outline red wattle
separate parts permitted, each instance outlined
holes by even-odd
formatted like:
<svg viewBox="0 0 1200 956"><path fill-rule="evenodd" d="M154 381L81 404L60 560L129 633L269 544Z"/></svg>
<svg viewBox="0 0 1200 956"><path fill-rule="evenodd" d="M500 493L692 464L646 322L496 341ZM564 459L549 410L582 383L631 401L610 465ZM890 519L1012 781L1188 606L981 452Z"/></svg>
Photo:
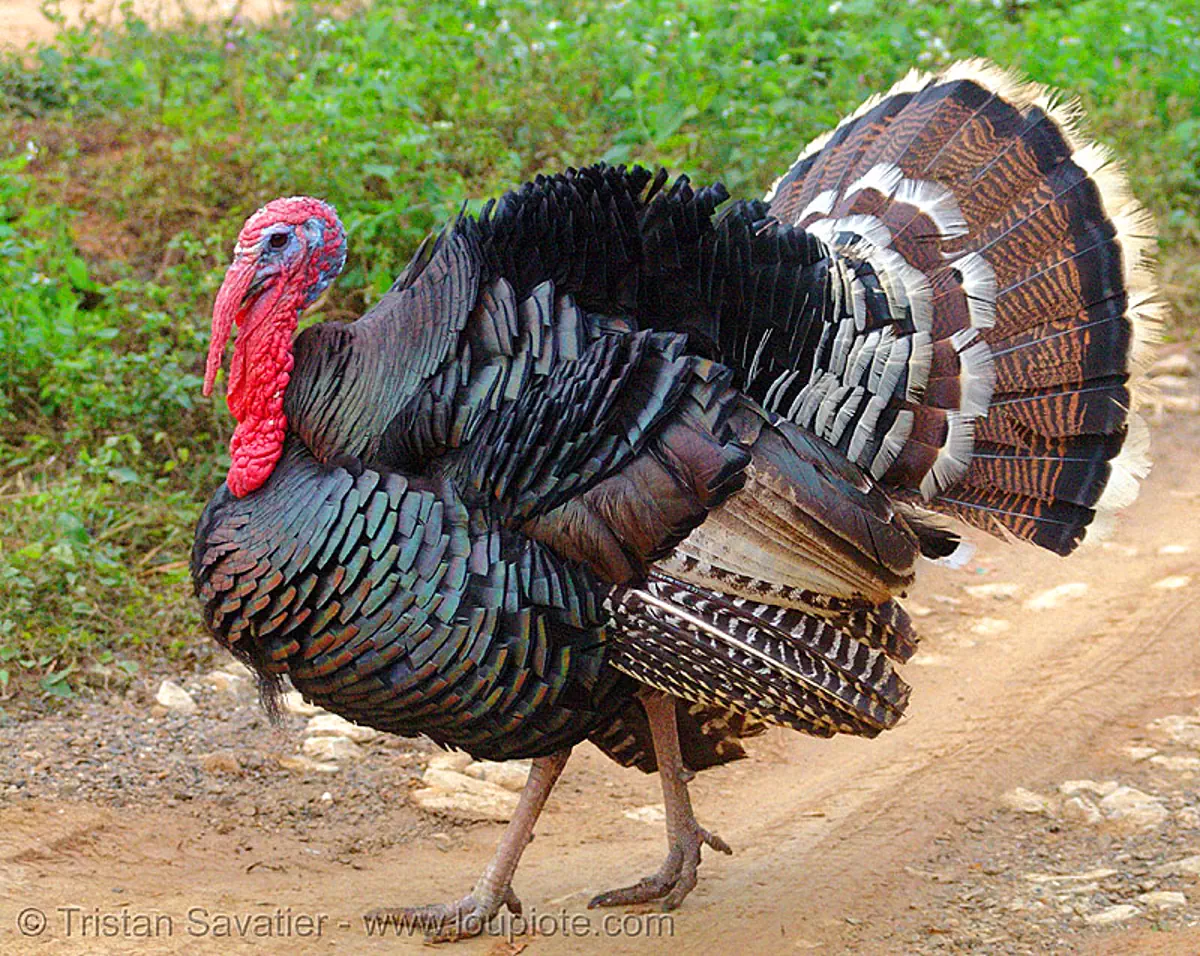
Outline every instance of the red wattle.
<svg viewBox="0 0 1200 956"><path fill-rule="evenodd" d="M232 462L226 481L233 495L240 498L256 490L264 484L274 469L282 453L286 428L286 418L280 413L278 417L273 419L252 418L238 425L231 440L230 449Z"/></svg>
<svg viewBox="0 0 1200 956"><path fill-rule="evenodd" d="M266 481L281 456L286 432L286 419L283 412L283 400L294 364L293 339L299 313L297 295L286 279L273 289L269 289L253 303L248 313L242 315L230 371L227 403L238 424L230 443L231 465L226 482L234 495L240 497L254 491Z"/></svg>

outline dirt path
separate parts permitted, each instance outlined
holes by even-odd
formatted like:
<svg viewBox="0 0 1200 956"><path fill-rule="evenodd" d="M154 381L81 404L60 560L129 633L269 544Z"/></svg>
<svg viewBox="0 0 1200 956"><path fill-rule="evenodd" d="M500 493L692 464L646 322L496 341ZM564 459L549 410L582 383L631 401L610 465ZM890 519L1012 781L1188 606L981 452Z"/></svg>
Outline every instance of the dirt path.
<svg viewBox="0 0 1200 956"><path fill-rule="evenodd" d="M1017 786L1050 792L1064 779L1108 777L1171 793L1180 806L1195 798L1194 773L1181 779L1130 761L1122 749L1145 738L1147 721L1200 705L1200 600L1182 578L1200 579L1200 417L1170 414L1154 427L1155 469L1141 498L1107 543L1067 560L986 540L965 572L926 566L912 598L925 637L921 652L905 670L915 689L909 719L876 741L819 741L779 732L753 743L754 759L701 776L693 787L699 815L735 847L734 858L706 858L699 887L674 917L672 952L1046 952L1199 952L1200 897L1167 921L1138 920L1095 929L1064 906L1050 907L1042 929L1017 901L1025 870L1085 868L1096 855L1145 862L1200 853L1200 829L1122 832L1072 829L1057 818L1000 810L999 795ZM370 946L358 916L376 904L446 899L470 888L501 830L495 823L461 826L417 812L407 800L413 753L382 749L370 758L380 777L290 777L282 770L265 775L267 808L248 806L246 780L234 792L206 789L199 774L194 793L129 801L124 808L65 797L30 799L0 792L0 953L358 951ZM658 952L667 947L660 939L602 937L602 916L584 909L588 895L653 870L663 852L660 825L630 820L623 811L659 802L655 780L610 765L595 751L580 747L554 796L516 882L528 909L592 920L586 936L470 940L455 953ZM214 938L216 914L269 914L290 909L292 917L328 915L320 938L305 938L294 921L290 938L234 942ZM66 906L85 914L157 913L173 918L152 940L66 936ZM46 912L50 922L36 950L14 928L18 912L31 905ZM264 728L237 731L243 746L294 746L294 740ZM1064 583L1057 606L1038 610L1026 602ZM333 797L331 810L311 810L323 789ZM398 940L390 948L416 952L419 941Z"/></svg>
<svg viewBox="0 0 1200 956"><path fill-rule="evenodd" d="M215 19L229 16L236 12L254 19L266 19L284 10L286 0L132 0L132 10L151 24L175 22L186 13L201 19ZM0 0L0 46L23 47L32 41L49 39L58 28L41 11L41 0ZM62 0L60 8L68 23L77 23L82 15L94 17L102 23L120 23L122 4L116 0Z"/></svg>

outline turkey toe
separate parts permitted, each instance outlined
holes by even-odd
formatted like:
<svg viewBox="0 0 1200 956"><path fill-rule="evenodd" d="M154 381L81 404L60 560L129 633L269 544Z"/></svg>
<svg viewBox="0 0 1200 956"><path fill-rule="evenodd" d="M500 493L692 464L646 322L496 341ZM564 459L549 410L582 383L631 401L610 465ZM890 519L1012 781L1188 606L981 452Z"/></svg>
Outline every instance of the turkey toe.
<svg viewBox="0 0 1200 956"><path fill-rule="evenodd" d="M659 871L635 884L596 895L588 904L590 908L631 905L663 899L663 910L669 911L678 907L696 885L701 857L701 846L706 845L725 854L732 854L731 847L717 835L696 826L672 847Z"/></svg>
<svg viewBox="0 0 1200 956"><path fill-rule="evenodd" d="M413 907L379 908L363 916L365 921L385 930L422 932L429 941L450 941L478 936L484 931L490 921L505 907L515 915L520 915L522 908L519 900L511 888L506 886L497 894L484 893L477 897L474 891L456 902Z"/></svg>

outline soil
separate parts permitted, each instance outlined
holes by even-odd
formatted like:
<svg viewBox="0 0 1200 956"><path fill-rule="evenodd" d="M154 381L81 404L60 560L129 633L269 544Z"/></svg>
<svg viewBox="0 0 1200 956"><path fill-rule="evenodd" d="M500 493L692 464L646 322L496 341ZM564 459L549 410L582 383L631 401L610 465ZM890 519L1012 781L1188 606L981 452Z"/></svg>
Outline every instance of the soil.
<svg viewBox="0 0 1200 956"><path fill-rule="evenodd" d="M214 20L237 13L258 20L264 20L282 11L286 5L285 0L132 0L132 11L152 24L173 22L187 15ZM58 27L41 12L41 0L6 0L0 3L0 47L7 46L22 48L32 41L46 39L53 36ZM59 9L69 23L77 23L82 15L90 16L104 23L118 23L122 18L121 3L116 0L62 0Z"/></svg>

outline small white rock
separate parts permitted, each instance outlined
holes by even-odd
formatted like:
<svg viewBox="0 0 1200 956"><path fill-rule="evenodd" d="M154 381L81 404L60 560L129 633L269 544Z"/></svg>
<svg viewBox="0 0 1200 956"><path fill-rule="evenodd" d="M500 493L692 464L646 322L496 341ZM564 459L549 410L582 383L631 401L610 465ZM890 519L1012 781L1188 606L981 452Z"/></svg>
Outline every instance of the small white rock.
<svg viewBox="0 0 1200 956"><path fill-rule="evenodd" d="M179 685L170 680L163 680L155 696L156 702L169 710L185 714L194 714L197 709L197 705L189 693Z"/></svg>
<svg viewBox="0 0 1200 956"><path fill-rule="evenodd" d="M468 776L487 781L508 790L519 793L525 786L531 767L530 761L510 761L506 762L488 761L475 761L467 766L462 772Z"/></svg>
<svg viewBox="0 0 1200 956"><path fill-rule="evenodd" d="M1173 772L1184 772L1200 770L1200 757L1182 756L1171 756L1157 755L1148 759L1150 763L1165 770Z"/></svg>
<svg viewBox="0 0 1200 956"><path fill-rule="evenodd" d="M1136 745L1132 745L1124 748L1124 752L1129 758L1135 762L1140 762L1154 756L1158 752L1154 747Z"/></svg>
<svg viewBox="0 0 1200 956"><path fill-rule="evenodd" d="M312 737L343 737L353 741L357 744L370 742L379 736L379 732L372 728L356 724L338 715L330 713L320 713L310 719L305 731L306 735Z"/></svg>
<svg viewBox="0 0 1200 956"><path fill-rule="evenodd" d="M237 698L251 696L254 689L252 682L239 674L234 674L224 670L216 670L206 676L205 681L217 692Z"/></svg>
<svg viewBox="0 0 1200 956"><path fill-rule="evenodd" d="M1018 812L1053 816L1055 809L1054 803L1050 798L1021 787L1017 787L1004 793L1000 798L1000 802L1010 809Z"/></svg>
<svg viewBox="0 0 1200 956"><path fill-rule="evenodd" d="M934 613L933 609L919 603L910 601L905 601L904 608L912 618L923 618L929 616Z"/></svg>
<svg viewBox="0 0 1200 956"><path fill-rule="evenodd" d="M298 690L292 689L282 696L281 704L284 711L291 714L308 717L323 713L323 709L306 701Z"/></svg>
<svg viewBox="0 0 1200 956"><path fill-rule="evenodd" d="M428 767L422 778L427 788L413 792L413 800L426 810L449 813L469 818L503 821L510 819L516 808L518 795L494 783L445 768Z"/></svg>
<svg viewBox="0 0 1200 956"><path fill-rule="evenodd" d="M229 660L219 669L236 677L240 677L251 682L255 679L255 675L251 668L241 661L235 658Z"/></svg>
<svg viewBox="0 0 1200 956"><path fill-rule="evenodd" d="M1054 609L1071 600L1081 597L1089 591L1089 585L1084 582L1069 582L1040 592L1024 602L1024 606L1027 610L1042 611Z"/></svg>
<svg viewBox="0 0 1200 956"><path fill-rule="evenodd" d="M1176 575L1167 577L1155 582L1151 587L1161 590L1175 590L1187 587L1191 582L1191 577L1187 575Z"/></svg>
<svg viewBox="0 0 1200 956"><path fill-rule="evenodd" d="M1099 868L1094 870L1065 874L1054 874L1028 873L1024 874L1024 878L1032 883L1039 884L1088 883L1102 880L1117 874L1117 870L1109 868Z"/></svg>
<svg viewBox="0 0 1200 956"><path fill-rule="evenodd" d="M949 659L943 655L933 653L923 652L914 656L908 663L912 666L917 666L940 667L945 666L949 663Z"/></svg>
<svg viewBox="0 0 1200 956"><path fill-rule="evenodd" d="M437 788L426 788L413 791L411 795L414 802L420 807L430 812L443 813L471 820L488 820L498 822L508 822L515 812L518 799L517 795L495 786L495 793L486 796L464 791L448 791Z"/></svg>
<svg viewBox="0 0 1200 956"><path fill-rule="evenodd" d="M1175 812L1175 816L1177 824L1181 829L1200 829L1200 810L1194 807L1184 807Z"/></svg>
<svg viewBox="0 0 1200 956"><path fill-rule="evenodd" d="M505 789L497 784L477 778L468 776L464 773L442 768L428 767L422 776L422 780L427 786L450 791L460 791L481 794L490 794L497 790Z"/></svg>
<svg viewBox="0 0 1200 956"><path fill-rule="evenodd" d="M975 621L970 628L971 632L986 637L995 636L1006 632L1010 630L1012 625L1009 621L1002 619L988 617L984 617Z"/></svg>
<svg viewBox="0 0 1200 956"><path fill-rule="evenodd" d="M1123 785L1099 801L1099 807L1107 819L1127 828L1134 829L1145 829L1161 825L1169 817L1169 812L1158 799L1135 788Z"/></svg>
<svg viewBox="0 0 1200 956"><path fill-rule="evenodd" d="M1012 583L997 582L984 584L964 586L963 590L973 597L984 599L989 598L999 600L1009 599L1015 596L1021 589L1020 584Z"/></svg>
<svg viewBox="0 0 1200 956"><path fill-rule="evenodd" d="M1087 882L1089 883L1075 884L1059 887L1059 891L1058 899L1065 901L1074 896L1090 895L1100 890L1100 884L1096 882Z"/></svg>
<svg viewBox="0 0 1200 956"><path fill-rule="evenodd" d="M1120 904L1104 909L1097 913L1085 917L1085 922L1090 925L1096 926L1111 925L1129 920L1140 915L1140 911L1137 907L1130 904Z"/></svg>
<svg viewBox="0 0 1200 956"><path fill-rule="evenodd" d="M1153 870L1154 874L1160 876L1183 876L1200 877L1200 853L1160 865Z"/></svg>
<svg viewBox="0 0 1200 956"><path fill-rule="evenodd" d="M333 761L360 760L364 757L364 753L360 747L350 739L343 737L307 737L302 744L303 753L307 756L319 761Z"/></svg>
<svg viewBox="0 0 1200 956"><path fill-rule="evenodd" d="M1074 796L1064 801L1061 813L1063 818L1071 822L1084 824L1089 826L1099 824L1104 819L1103 815L1093 803L1084 797Z"/></svg>
<svg viewBox="0 0 1200 956"><path fill-rule="evenodd" d="M1105 797L1117 790L1120 785L1114 780L1099 782L1087 779L1065 781L1059 785L1059 792L1066 796L1071 796L1083 793L1089 793L1101 797Z"/></svg>
<svg viewBox="0 0 1200 956"><path fill-rule="evenodd" d="M1185 544L1169 544L1163 546L1158 549L1158 554L1166 556L1174 556L1189 553L1191 549L1189 545Z"/></svg>
<svg viewBox="0 0 1200 956"><path fill-rule="evenodd" d="M1112 552L1126 558L1138 557L1139 549L1135 546L1120 543L1114 541L1106 540L1101 542L1099 546L1102 550Z"/></svg>
<svg viewBox="0 0 1200 956"><path fill-rule="evenodd" d="M622 815L631 820L653 824L661 824L665 819L665 810L663 804L652 804L639 807L625 809Z"/></svg>
<svg viewBox="0 0 1200 956"><path fill-rule="evenodd" d="M328 791L326 791L321 794L320 799L321 803L332 803L334 799L332 793Z"/></svg>
<svg viewBox="0 0 1200 956"><path fill-rule="evenodd" d="M1200 750L1200 716L1184 715L1170 715L1152 721L1147 727L1176 743L1194 750Z"/></svg>
<svg viewBox="0 0 1200 956"><path fill-rule="evenodd" d="M313 772L329 774L338 772L339 766L335 763L320 762L303 755L286 755L278 758L279 765L285 769L300 773L308 773Z"/></svg>
<svg viewBox="0 0 1200 956"><path fill-rule="evenodd" d="M1137 898L1139 902L1152 907L1160 909L1172 908L1186 905L1188 901L1184 893L1176 891L1153 891L1140 894Z"/></svg>
<svg viewBox="0 0 1200 956"><path fill-rule="evenodd" d="M426 766L430 769L441 769L461 772L474 761L472 757L462 751L448 751L435 754L429 758Z"/></svg>

